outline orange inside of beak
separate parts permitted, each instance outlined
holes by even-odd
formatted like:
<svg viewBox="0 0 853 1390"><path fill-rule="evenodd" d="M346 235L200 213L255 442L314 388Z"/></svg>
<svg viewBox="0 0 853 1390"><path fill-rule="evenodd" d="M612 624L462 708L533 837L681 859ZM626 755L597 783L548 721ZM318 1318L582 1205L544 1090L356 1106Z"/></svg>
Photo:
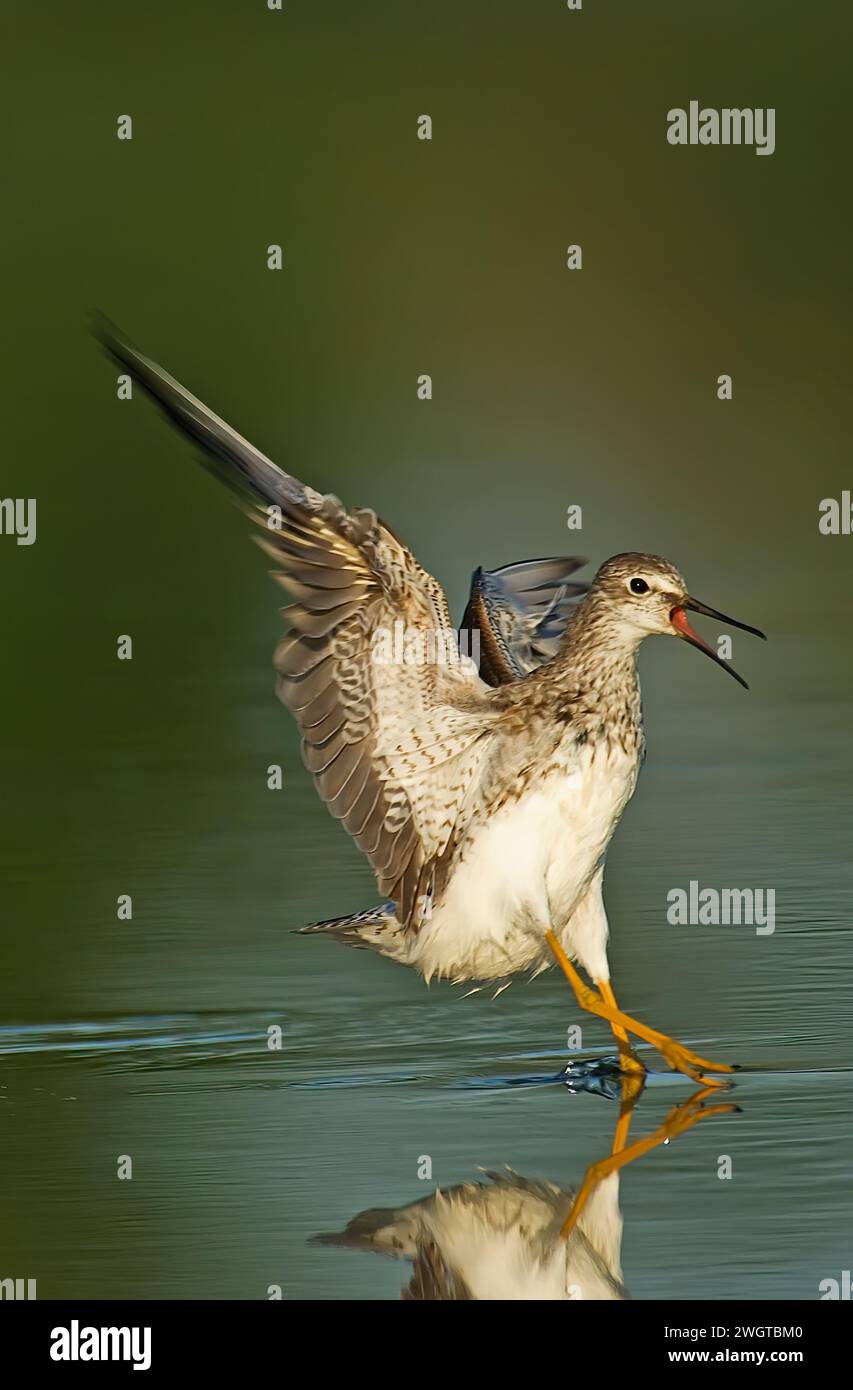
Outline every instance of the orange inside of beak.
<svg viewBox="0 0 853 1390"><path fill-rule="evenodd" d="M693 642L707 651L712 651L692 627L687 618L685 610L681 607L675 607L670 614L670 619L677 633Z"/></svg>

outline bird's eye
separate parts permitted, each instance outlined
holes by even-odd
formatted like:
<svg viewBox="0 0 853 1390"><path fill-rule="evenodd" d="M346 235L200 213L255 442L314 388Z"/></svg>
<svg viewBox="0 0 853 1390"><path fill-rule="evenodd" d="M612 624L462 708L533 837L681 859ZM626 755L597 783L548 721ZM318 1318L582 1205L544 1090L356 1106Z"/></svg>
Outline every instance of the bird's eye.
<svg viewBox="0 0 853 1390"><path fill-rule="evenodd" d="M649 587L646 581L639 577L631 578L630 585L631 591L635 594L644 594L649 591Z"/></svg>

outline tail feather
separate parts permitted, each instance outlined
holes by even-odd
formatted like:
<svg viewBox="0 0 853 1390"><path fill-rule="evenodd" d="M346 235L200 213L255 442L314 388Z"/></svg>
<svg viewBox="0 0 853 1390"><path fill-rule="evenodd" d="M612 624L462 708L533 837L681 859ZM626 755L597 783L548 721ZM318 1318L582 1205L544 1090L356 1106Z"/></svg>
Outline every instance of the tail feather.
<svg viewBox="0 0 853 1390"><path fill-rule="evenodd" d="M298 930L298 934L309 935L316 934L327 935L356 948L370 948L391 956L397 956L401 933L393 902L386 903L343 916L310 923Z"/></svg>

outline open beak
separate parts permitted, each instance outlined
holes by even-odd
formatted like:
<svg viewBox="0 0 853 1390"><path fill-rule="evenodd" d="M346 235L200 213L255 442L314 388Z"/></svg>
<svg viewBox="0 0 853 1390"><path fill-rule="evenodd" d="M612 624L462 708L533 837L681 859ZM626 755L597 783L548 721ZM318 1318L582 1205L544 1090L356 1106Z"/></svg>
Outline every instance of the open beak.
<svg viewBox="0 0 853 1390"><path fill-rule="evenodd" d="M697 634L688 621L685 610L696 612L715 619L725 625L738 628L766 640L766 635L758 629L738 621L692 598L688 597L670 611L670 619L677 635L696 647L735 678L745 689L749 688L747 683L729 663L718 656L716 652Z"/></svg>

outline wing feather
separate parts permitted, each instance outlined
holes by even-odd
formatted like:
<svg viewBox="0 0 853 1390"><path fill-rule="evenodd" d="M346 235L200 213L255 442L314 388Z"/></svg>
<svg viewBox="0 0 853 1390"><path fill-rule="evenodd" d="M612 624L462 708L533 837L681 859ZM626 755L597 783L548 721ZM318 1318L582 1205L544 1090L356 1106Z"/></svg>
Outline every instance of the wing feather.
<svg viewBox="0 0 853 1390"><path fill-rule="evenodd" d="M589 588L585 583L568 583L569 577L586 562L577 558L557 557L513 563L494 571L476 570L472 578L470 597L462 622L462 629L478 635L480 650L480 673L490 685L497 686L521 679L556 654L574 603Z"/></svg>
<svg viewBox="0 0 853 1390"><path fill-rule="evenodd" d="M99 329L104 345L186 435L202 446L206 466L239 493L259 532L256 539L275 565L274 576L294 601L284 610L291 629L276 649L277 693L300 725L304 761L331 813L340 819L373 865L382 894L393 901L400 925L417 931L477 804L478 778L490 747L497 717L488 689L470 662L460 658L444 592L387 525L370 508L347 511L335 496L321 494L283 471L108 325ZM400 632L402 651L393 645Z"/></svg>

